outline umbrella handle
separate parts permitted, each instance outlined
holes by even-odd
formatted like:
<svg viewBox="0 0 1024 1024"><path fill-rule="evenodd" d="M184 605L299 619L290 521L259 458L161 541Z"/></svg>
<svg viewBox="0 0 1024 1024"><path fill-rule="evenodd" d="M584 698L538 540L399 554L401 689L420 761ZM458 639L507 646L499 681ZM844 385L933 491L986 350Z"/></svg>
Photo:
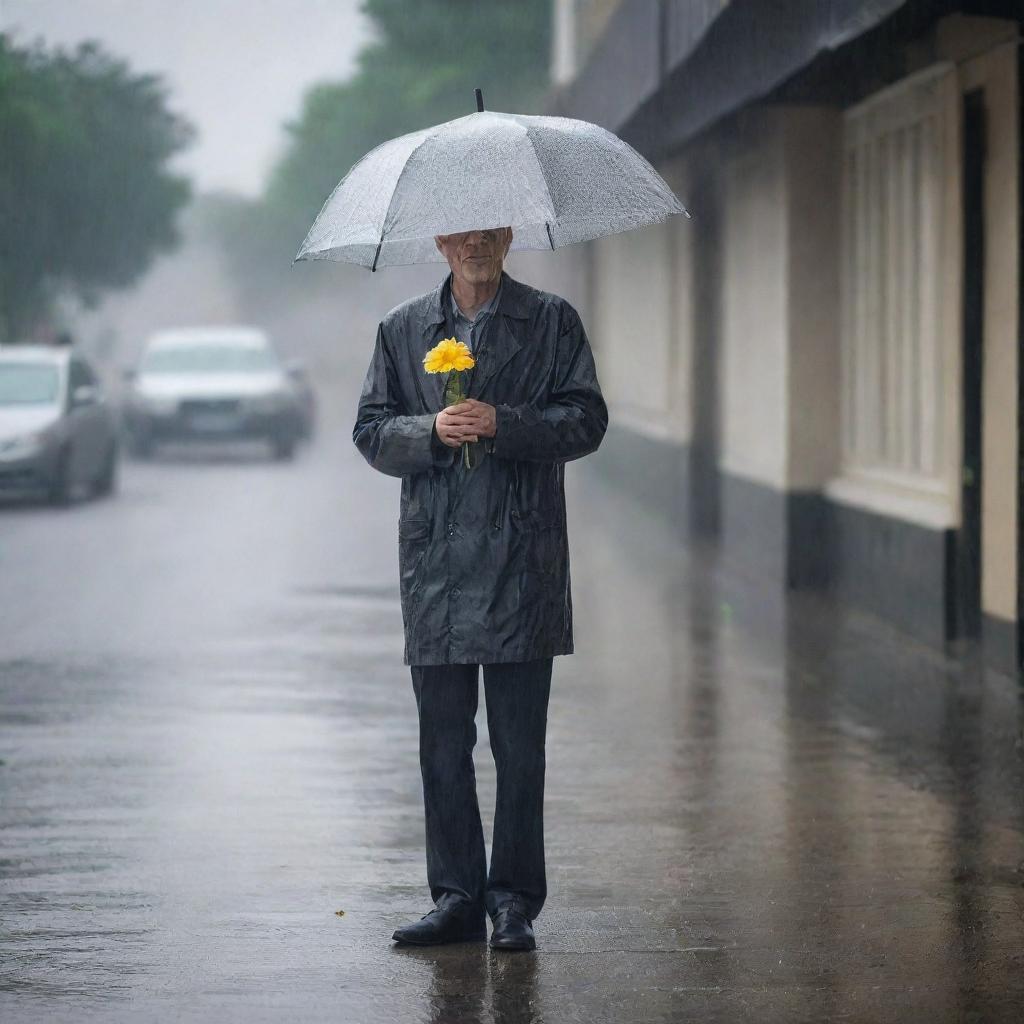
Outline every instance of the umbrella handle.
<svg viewBox="0 0 1024 1024"><path fill-rule="evenodd" d="M480 88L475 88L475 95L477 107L477 112L484 112L484 107L482 95L482 92Z"/></svg>

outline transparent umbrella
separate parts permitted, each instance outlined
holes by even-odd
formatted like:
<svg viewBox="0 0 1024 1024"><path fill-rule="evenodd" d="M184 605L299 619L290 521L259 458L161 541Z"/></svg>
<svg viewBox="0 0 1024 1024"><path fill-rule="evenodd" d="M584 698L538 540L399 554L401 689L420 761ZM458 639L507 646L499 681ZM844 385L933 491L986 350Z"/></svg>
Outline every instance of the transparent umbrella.
<svg viewBox="0 0 1024 1024"><path fill-rule="evenodd" d="M433 236L477 229L512 226L512 249L550 249L648 225L688 211L649 162L616 135L594 124L576 119L485 111L477 90L478 112L384 142L357 162L328 197L293 261L327 259L354 263L371 268L442 261Z"/></svg>

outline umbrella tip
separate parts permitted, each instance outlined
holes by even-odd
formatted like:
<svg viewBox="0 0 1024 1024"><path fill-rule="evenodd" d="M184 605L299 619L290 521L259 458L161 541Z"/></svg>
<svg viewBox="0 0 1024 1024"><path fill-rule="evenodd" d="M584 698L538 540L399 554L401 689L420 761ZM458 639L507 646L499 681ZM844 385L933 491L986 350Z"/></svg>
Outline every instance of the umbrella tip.
<svg viewBox="0 0 1024 1024"><path fill-rule="evenodd" d="M484 107L482 95L482 90L479 88L475 88L475 96L477 108L477 112L484 112Z"/></svg>

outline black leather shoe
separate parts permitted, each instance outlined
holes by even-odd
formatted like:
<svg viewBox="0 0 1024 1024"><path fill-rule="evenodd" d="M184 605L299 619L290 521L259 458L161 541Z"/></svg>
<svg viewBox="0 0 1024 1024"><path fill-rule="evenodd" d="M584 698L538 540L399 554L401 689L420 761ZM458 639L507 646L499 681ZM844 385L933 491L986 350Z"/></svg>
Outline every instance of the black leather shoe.
<svg viewBox="0 0 1024 1024"><path fill-rule="evenodd" d="M486 938L485 915L483 908L450 893L445 893L437 902L435 908L415 922L396 929L392 937L397 942L421 945L431 945L456 942L479 941Z"/></svg>
<svg viewBox="0 0 1024 1024"><path fill-rule="evenodd" d="M510 900L499 905L492 920L494 925L489 944L491 948L501 950L531 950L537 948L531 920L526 917L524 905L516 900Z"/></svg>

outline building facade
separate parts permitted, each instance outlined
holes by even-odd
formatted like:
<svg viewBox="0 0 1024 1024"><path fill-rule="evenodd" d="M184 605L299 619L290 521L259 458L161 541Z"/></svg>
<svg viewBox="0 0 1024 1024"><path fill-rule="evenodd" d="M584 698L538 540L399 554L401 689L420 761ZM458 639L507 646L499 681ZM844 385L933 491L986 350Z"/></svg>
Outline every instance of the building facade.
<svg viewBox="0 0 1024 1024"><path fill-rule="evenodd" d="M568 250L612 419L600 464L673 520L682 538L713 538L728 561L777 579L780 587L820 587L939 647L980 651L986 663L1015 674L1021 669L1022 205L1021 5L1005 2L766 4L751 0L556 0L552 112L598 122L623 137L652 161L693 215Z"/></svg>

